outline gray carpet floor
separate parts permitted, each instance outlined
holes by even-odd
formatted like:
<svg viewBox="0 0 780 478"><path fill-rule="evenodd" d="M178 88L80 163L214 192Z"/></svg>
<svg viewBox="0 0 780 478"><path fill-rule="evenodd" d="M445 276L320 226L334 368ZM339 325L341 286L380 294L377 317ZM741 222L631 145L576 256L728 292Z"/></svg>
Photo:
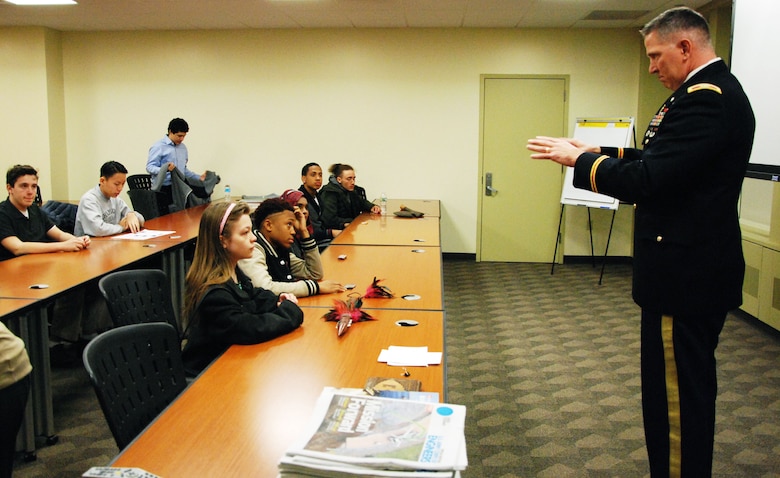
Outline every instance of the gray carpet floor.
<svg viewBox="0 0 780 478"><path fill-rule="evenodd" d="M629 265L608 264L602 285L598 285L599 271L588 264L559 265L551 276L549 264L476 263L472 260L444 260L448 387L448 401L468 406L466 431L469 465L462 478L553 477L649 477L641 419L639 368L639 310L630 297L631 271ZM714 477L780 477L780 334L752 318L730 313L718 349L719 396L714 463ZM40 447L36 462L17 462L15 478L54 478L77 477L92 465L105 465L118 452L83 369L54 369L53 380L56 425L60 439L57 445Z"/></svg>
<svg viewBox="0 0 780 478"><path fill-rule="evenodd" d="M449 401L467 405L467 445L470 465L463 478L563 477L649 477L642 425L639 368L639 309L630 298L631 268L627 265L608 265L602 285L598 285L599 271L588 264L557 266L552 276L549 264L507 264L448 261L444 266ZM780 334L753 319L729 314L716 355L719 361L719 393L713 477L779 477L780 469Z"/></svg>

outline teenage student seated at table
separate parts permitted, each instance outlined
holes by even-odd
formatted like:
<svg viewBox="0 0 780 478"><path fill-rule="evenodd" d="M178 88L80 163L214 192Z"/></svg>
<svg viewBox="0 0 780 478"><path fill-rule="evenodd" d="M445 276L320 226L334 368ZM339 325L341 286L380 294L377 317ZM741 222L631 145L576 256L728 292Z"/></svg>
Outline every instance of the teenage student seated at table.
<svg viewBox="0 0 780 478"><path fill-rule="evenodd" d="M333 238L337 237L342 230L324 227L321 217L322 211L319 191L322 185L323 174L320 166L317 163L311 162L303 166L301 173L301 177L302 183L298 190L302 192L307 202L307 208L309 215L309 219L313 227L313 235L321 251L328 246Z"/></svg>
<svg viewBox="0 0 780 478"><path fill-rule="evenodd" d="M303 314L293 294L277 294L254 286L238 264L239 260L251 257L256 239L253 233L249 207L245 203L221 202L210 205L204 212L201 221L192 265L186 277L185 288L185 301L183 315L186 319L183 354L185 369L189 375L195 376L233 344L247 345L261 343L291 332L300 326L303 321Z"/></svg>
<svg viewBox="0 0 780 478"><path fill-rule="evenodd" d="M298 211L303 215L305 222L305 227L310 237L316 239L314 236L314 228L308 210L308 202L301 191L292 189L286 189L279 198L287 202L292 208L298 220ZM304 227L299 224L296 228L295 239L292 245L289 249L292 254L299 258L307 257L303 251L302 238L302 234L298 229Z"/></svg>
<svg viewBox="0 0 780 478"><path fill-rule="evenodd" d="M135 232L139 231L144 223L144 218L140 213L132 211L119 196L126 182L127 170L121 163L114 161L108 161L101 166L99 184L88 191L81 197L77 211L74 232L77 236L86 235L96 237L110 236L126 231ZM105 330L113 326L111 318L103 298L95 283L84 285L84 310L88 317L84 317L82 321L89 321L94 324L89 326L98 330Z"/></svg>
<svg viewBox="0 0 780 478"><path fill-rule="evenodd" d="M0 261L24 254L56 252L76 252L87 248L91 244L88 236L77 237L58 228L34 202L38 186L38 173L31 165L17 165L8 169L6 177L7 199L0 204Z"/></svg>
<svg viewBox="0 0 780 478"><path fill-rule="evenodd" d="M324 227L343 229L359 215L364 212L370 212L378 215L381 211L379 206L373 204L356 193L356 175L353 167L346 164L337 163L328 168L331 175L328 182L320 191L322 213L321 217Z"/></svg>
<svg viewBox="0 0 780 478"><path fill-rule="evenodd" d="M34 204L38 186L38 173L31 165L15 165L7 170L6 181L8 199L0 204L0 260L6 260L20 255L57 252L78 252L89 247L91 239L87 236L75 236L59 229L39 207ZM51 356L53 365L78 365L80 350L76 347L80 339L88 339L97 333L97 314L91 314L85 307L85 288L77 288L55 301L50 330Z"/></svg>
<svg viewBox="0 0 780 478"><path fill-rule="evenodd" d="M306 224L306 206L292 205L281 197L267 199L260 204L251 216L257 238L251 258L240 261L239 265L252 280L255 285L269 290L275 293L291 293L299 297L344 291L343 286L335 281L323 280L323 269L317 245ZM295 204L304 199L298 190L287 190L284 195ZM297 239L299 243L301 257L290 252Z"/></svg>
<svg viewBox="0 0 780 478"><path fill-rule="evenodd" d="M12 475L16 441L17 435L21 426L30 388L30 375L32 368L25 346L22 340L15 335L0 321L0 478L10 478Z"/></svg>
<svg viewBox="0 0 780 478"><path fill-rule="evenodd" d="M102 165L100 172L99 184L85 193L80 199L75 224L75 234L100 237L117 234L125 231L138 232L143 225L144 219L141 214L130 209L126 203L119 196L126 182L127 170L120 162L110 161Z"/></svg>

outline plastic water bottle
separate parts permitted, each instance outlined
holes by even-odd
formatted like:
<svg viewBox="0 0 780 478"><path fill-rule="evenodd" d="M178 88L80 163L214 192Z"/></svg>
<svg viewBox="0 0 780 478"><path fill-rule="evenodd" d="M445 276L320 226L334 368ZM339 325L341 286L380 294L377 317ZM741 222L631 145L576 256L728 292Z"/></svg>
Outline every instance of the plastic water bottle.
<svg viewBox="0 0 780 478"><path fill-rule="evenodd" d="M386 194L382 191L380 198L380 204L381 214L384 215L387 213L387 198Z"/></svg>
<svg viewBox="0 0 780 478"><path fill-rule="evenodd" d="M231 190L230 185L225 185L224 194L224 198L226 202L230 202L231 200Z"/></svg>

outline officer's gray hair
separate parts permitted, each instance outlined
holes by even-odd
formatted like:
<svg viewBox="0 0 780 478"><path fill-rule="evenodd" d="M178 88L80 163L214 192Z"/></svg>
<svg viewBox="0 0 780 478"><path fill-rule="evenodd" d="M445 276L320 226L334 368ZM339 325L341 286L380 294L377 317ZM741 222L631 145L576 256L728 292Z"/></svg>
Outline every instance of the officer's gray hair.
<svg viewBox="0 0 780 478"><path fill-rule="evenodd" d="M665 11L647 23L640 31L644 38L651 33L656 32L658 37L665 38L670 34L682 31L695 31L701 34L704 41L710 43L710 36L708 24L705 18L697 12L687 7L677 7Z"/></svg>

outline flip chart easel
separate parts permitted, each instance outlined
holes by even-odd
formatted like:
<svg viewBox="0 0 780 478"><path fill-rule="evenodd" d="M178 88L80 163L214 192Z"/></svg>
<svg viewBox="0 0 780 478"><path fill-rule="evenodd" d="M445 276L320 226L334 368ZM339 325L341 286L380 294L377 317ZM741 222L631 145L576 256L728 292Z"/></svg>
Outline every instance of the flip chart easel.
<svg viewBox="0 0 780 478"><path fill-rule="evenodd" d="M598 285L601 285L615 217L619 204L619 200L609 196L582 189L575 188L573 184L574 169L567 166L565 173L564 182L561 197L561 208L555 249L552 261L551 276L554 270L558 247L561 241L561 230L565 205L583 206L588 208L588 220L592 260L595 268L595 258L590 208L607 209L613 211ZM578 118L573 137L589 144L602 146L627 147L631 145L634 129L634 117L625 117L623 118Z"/></svg>

